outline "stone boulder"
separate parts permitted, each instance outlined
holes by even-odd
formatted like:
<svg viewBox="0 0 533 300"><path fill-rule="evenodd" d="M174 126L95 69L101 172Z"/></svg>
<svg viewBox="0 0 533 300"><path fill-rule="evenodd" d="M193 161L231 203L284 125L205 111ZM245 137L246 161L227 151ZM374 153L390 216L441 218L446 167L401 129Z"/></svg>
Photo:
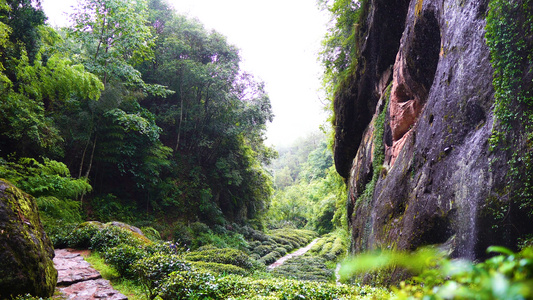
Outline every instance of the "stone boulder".
<svg viewBox="0 0 533 300"><path fill-rule="evenodd" d="M41 297L48 297L53 295L57 280L57 272L53 265L54 249L43 228L40 219L37 206L34 198L23 192L8 182L0 179L0 299L8 298L12 295L29 294Z"/></svg>

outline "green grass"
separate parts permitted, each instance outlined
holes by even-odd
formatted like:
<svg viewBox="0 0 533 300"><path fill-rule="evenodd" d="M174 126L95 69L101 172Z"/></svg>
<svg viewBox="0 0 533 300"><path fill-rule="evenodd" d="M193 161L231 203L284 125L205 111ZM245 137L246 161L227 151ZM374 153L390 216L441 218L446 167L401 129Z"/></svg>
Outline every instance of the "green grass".
<svg viewBox="0 0 533 300"><path fill-rule="evenodd" d="M97 271L99 271L103 278L110 281L111 284L116 290L125 295L131 300L146 300L142 287L132 280L125 279L120 277L119 273L113 267L106 264L104 258L97 252L93 252L87 257L84 259L91 264Z"/></svg>

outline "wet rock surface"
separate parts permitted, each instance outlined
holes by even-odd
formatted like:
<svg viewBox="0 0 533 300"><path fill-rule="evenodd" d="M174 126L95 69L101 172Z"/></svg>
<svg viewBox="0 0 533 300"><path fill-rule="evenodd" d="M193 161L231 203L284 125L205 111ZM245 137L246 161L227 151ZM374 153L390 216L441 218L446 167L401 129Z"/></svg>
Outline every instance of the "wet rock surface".
<svg viewBox="0 0 533 300"><path fill-rule="evenodd" d="M355 253L375 249L413 250L426 245L441 245L454 257L482 258L488 246L495 244L511 247L516 244L517 236L529 230L523 226L516 226L518 218L511 212L496 230L493 211L509 206L506 189L509 153L489 150L489 139L495 126L493 77L494 71L490 62L490 52L485 39L487 0L458 1L452 0L418 0L389 2L397 9L385 9L382 0L369 0L370 5L361 34L361 52L357 58L360 63L355 73L335 98L336 127L335 146L335 162L337 170L347 181L349 187L348 212L352 235L351 251ZM373 42L382 41L386 36L389 44L396 55L373 50L374 58L365 57L366 50ZM375 124L376 117L384 110L378 106L386 101L382 87L391 85L391 91L385 124ZM384 34L382 19L387 19L404 32L400 35ZM376 143L383 143L385 153L375 153ZM373 165L376 155L385 157L382 165ZM379 129L384 133L383 141L374 140ZM389 69L381 67L380 61L392 66L392 76ZM373 190L365 191L369 185Z"/></svg>
<svg viewBox="0 0 533 300"><path fill-rule="evenodd" d="M40 219L35 199L8 182L0 179L0 299L7 299L17 295L29 294L41 297L48 297L53 294L57 279L57 272L54 268L52 260L54 253L52 245L43 228Z"/></svg>
<svg viewBox="0 0 533 300"><path fill-rule="evenodd" d="M55 249L54 265L58 271L58 287L60 291L66 299L81 300L103 299L118 300L124 300L129 298L113 289L109 281L101 278L100 273L93 268L83 257L80 252L72 249Z"/></svg>
<svg viewBox="0 0 533 300"><path fill-rule="evenodd" d="M66 297L66 299L78 300L93 299L122 300L127 300L128 298L122 294L112 288L108 280L102 279L98 279L94 280L91 280L79 282L75 284L59 289Z"/></svg>
<svg viewBox="0 0 533 300"><path fill-rule="evenodd" d="M58 286L66 286L83 281L93 280L102 278L101 277L100 273L93 268L89 263L85 261L81 254L75 251L66 249L58 249L55 251L56 255L54 261L55 266L58 271Z"/></svg>

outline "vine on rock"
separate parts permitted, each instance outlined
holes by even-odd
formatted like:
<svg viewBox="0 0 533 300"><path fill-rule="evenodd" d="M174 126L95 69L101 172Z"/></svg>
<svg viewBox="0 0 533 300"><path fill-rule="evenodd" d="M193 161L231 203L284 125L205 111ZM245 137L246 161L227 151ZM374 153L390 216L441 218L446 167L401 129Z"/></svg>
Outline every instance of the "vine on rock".
<svg viewBox="0 0 533 300"><path fill-rule="evenodd" d="M491 54L491 62L494 69L493 85L495 90L495 96L494 114L496 118L496 123L489 141L491 151L500 150L511 153L508 161L509 171L507 175L509 191L514 191L510 196L511 201L518 203L518 207L532 217L533 213L533 152L533 96L531 92L533 85L532 77L533 73L531 62L533 55L533 4L531 0L508 1L500 0L491 0L487 17L486 38Z"/></svg>

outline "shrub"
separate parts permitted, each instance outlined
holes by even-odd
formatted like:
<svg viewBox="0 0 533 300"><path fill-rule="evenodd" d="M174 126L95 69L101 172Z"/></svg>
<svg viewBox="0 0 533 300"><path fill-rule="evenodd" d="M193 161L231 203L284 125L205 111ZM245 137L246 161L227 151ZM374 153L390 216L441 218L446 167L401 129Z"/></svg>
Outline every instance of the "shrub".
<svg viewBox="0 0 533 300"><path fill-rule="evenodd" d="M127 278L133 278L135 274L134 272L133 265L139 260L147 256L146 251L142 247L134 246L126 244L121 244L104 252L104 257L106 262L113 266L119 273L121 275Z"/></svg>
<svg viewBox="0 0 533 300"><path fill-rule="evenodd" d="M264 264L265 265L269 265L273 263L279 258L281 257L281 255L280 253L276 251L273 251L262 257L258 260L259 262Z"/></svg>
<svg viewBox="0 0 533 300"><path fill-rule="evenodd" d="M253 242L248 242L248 249L250 252L254 252L254 249L262 245L260 241L251 241Z"/></svg>
<svg viewBox="0 0 533 300"><path fill-rule="evenodd" d="M159 296L164 300L198 299L220 299L217 295L217 285L215 281L215 277L209 273L198 271L199 272L187 271L178 271L170 274L161 284L158 289Z"/></svg>
<svg viewBox="0 0 533 300"><path fill-rule="evenodd" d="M346 252L346 246L342 238L338 237L334 240L332 247L330 251L331 254L336 258L340 256Z"/></svg>
<svg viewBox="0 0 533 300"><path fill-rule="evenodd" d="M66 238L66 242L69 247L83 249L88 249L90 246L92 237L96 235L102 228L96 224L90 222L86 222L77 226Z"/></svg>
<svg viewBox="0 0 533 300"><path fill-rule="evenodd" d="M212 262L224 264L228 264L240 267L246 269L250 269L254 266L252 260L246 253L236 249L227 248L223 249L211 249L200 251L192 252L185 255L185 259L191 261L197 261Z"/></svg>
<svg viewBox="0 0 533 300"><path fill-rule="evenodd" d="M144 248L147 253L151 255L158 253L161 254L165 254L169 255L174 254L181 254L187 251L179 244L178 243L166 242L158 241L160 242L157 242L145 245Z"/></svg>
<svg viewBox="0 0 533 300"><path fill-rule="evenodd" d="M278 247L273 250L277 252L281 255L279 256L283 256L287 254L287 250L285 248L281 247Z"/></svg>
<svg viewBox="0 0 533 300"><path fill-rule="evenodd" d="M273 238L276 243L290 247L290 249L298 248L299 247L299 243L293 240L289 239L285 237L273 236Z"/></svg>
<svg viewBox="0 0 533 300"><path fill-rule="evenodd" d="M173 272L180 271L190 271L191 269L189 265L183 261L181 257L177 255L169 255L158 253L155 255L138 260L132 267L139 281L146 291L149 299L154 299L158 294L157 289L166 277Z"/></svg>
<svg viewBox="0 0 533 300"><path fill-rule="evenodd" d="M193 238L193 234L192 230L183 223L181 222L175 222L173 225L173 229L172 234L174 241L178 242L183 245L188 246L192 245Z"/></svg>
<svg viewBox="0 0 533 300"><path fill-rule="evenodd" d="M223 264L214 262L194 261L193 262L189 262L191 266L198 270L215 274L219 275L223 275L232 274L245 276L250 272L238 266L227 264Z"/></svg>
<svg viewBox="0 0 533 300"><path fill-rule="evenodd" d="M114 247L120 244L124 244L134 246L139 246L145 244L145 241L142 240L132 232L118 227L112 226L108 226L94 234L90 242L90 248L96 250L106 252L106 250Z"/></svg>
<svg viewBox="0 0 533 300"><path fill-rule="evenodd" d="M253 279L249 277L245 277L231 275L218 278L216 282L218 288L217 299L313 299L317 300L346 299L356 299L360 296L371 294L378 299L385 299L391 296L389 292L384 289L380 289L368 287L360 288L356 286L337 285L329 283L313 282L300 282L292 280L276 278L266 279Z"/></svg>
<svg viewBox="0 0 533 300"><path fill-rule="evenodd" d="M328 255L333 245L334 244L330 241L327 241L323 246L321 251L320 251L319 255L322 256Z"/></svg>
<svg viewBox="0 0 533 300"><path fill-rule="evenodd" d="M327 267L323 258L312 256L300 256L288 260L282 265L275 268L272 273L278 276L294 279L312 281L320 281L325 282L330 281L333 277L333 272Z"/></svg>
<svg viewBox="0 0 533 300"><path fill-rule="evenodd" d="M55 248L64 248L69 247L69 236L71 232L73 232L77 225L78 224L66 224L58 220L56 222L50 223L46 226L45 225L45 230L52 243Z"/></svg>
<svg viewBox="0 0 533 300"><path fill-rule="evenodd" d="M315 243L316 244L312 246L309 252L312 253L316 253L316 254L320 253L321 250L325 243L327 239L328 238L324 237L320 239Z"/></svg>
<svg viewBox="0 0 533 300"><path fill-rule="evenodd" d="M261 245L257 247L253 250L253 253L255 253L259 255L261 257L266 255L275 249L275 246L269 245Z"/></svg>

